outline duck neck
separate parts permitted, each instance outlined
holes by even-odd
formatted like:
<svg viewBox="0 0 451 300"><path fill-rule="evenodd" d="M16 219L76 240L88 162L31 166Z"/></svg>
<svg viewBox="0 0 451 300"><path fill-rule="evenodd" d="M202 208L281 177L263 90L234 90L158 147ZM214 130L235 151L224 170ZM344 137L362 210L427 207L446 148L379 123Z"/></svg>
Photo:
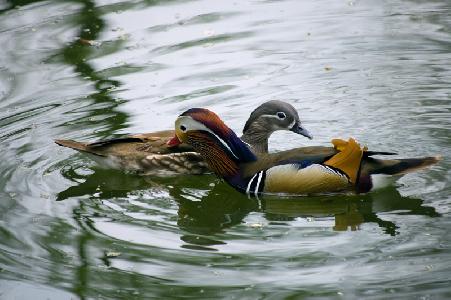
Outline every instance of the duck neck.
<svg viewBox="0 0 451 300"><path fill-rule="evenodd" d="M273 131L269 128L265 128L265 127L259 124L253 124L243 132L241 139L245 142L251 146L253 151L259 153L268 153L268 140Z"/></svg>
<svg viewBox="0 0 451 300"><path fill-rule="evenodd" d="M241 169L240 171L241 164L257 161L257 158L253 152L249 149L248 145L238 138L234 132L230 131L226 136L222 137L208 133L199 133L190 137L188 143L194 147L196 151L200 153L214 172L219 176L230 182L235 180L231 179L240 177Z"/></svg>
<svg viewBox="0 0 451 300"><path fill-rule="evenodd" d="M204 149L198 150L205 159L212 171L219 176L230 185L241 193L245 193L249 195L256 196L263 191L264 181L266 171L261 171L255 174L251 177L243 177L242 168L246 163L254 162L256 159L253 153L248 149L247 145L242 142L244 147L249 151L247 155L248 157L244 159L239 156L238 161L234 155L230 155L229 151L222 148L211 147L208 149Z"/></svg>

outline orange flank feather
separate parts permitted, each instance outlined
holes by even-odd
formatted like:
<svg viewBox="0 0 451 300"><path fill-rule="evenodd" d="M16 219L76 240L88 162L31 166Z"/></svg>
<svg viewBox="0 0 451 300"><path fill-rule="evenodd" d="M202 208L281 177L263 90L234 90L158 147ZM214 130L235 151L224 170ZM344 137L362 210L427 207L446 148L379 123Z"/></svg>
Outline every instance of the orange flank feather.
<svg viewBox="0 0 451 300"><path fill-rule="evenodd" d="M350 138L347 142L343 140L337 139L331 140L335 148L340 151L340 152L335 155L325 162L323 164L333 167L342 171L348 176L350 181L354 184L356 183L362 159L365 148L362 148L354 139Z"/></svg>

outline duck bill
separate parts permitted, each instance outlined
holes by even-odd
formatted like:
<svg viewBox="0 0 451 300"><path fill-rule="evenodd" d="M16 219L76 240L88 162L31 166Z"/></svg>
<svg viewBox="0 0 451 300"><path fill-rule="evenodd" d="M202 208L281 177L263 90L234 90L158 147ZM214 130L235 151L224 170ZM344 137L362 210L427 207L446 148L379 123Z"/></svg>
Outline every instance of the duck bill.
<svg viewBox="0 0 451 300"><path fill-rule="evenodd" d="M289 131L291 131L298 134L302 135L310 139L313 139L313 135L306 129L300 124L299 123L295 123L291 130Z"/></svg>
<svg viewBox="0 0 451 300"><path fill-rule="evenodd" d="M168 143L166 143L168 147L175 147L181 144L182 143L179 138L176 135L168 141L166 142Z"/></svg>

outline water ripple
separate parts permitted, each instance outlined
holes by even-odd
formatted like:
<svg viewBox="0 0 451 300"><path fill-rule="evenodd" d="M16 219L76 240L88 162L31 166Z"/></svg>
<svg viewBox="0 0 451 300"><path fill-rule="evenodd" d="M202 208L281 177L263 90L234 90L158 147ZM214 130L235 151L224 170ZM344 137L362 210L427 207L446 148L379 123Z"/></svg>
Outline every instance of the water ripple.
<svg viewBox="0 0 451 300"><path fill-rule="evenodd" d="M368 298L445 296L449 293L450 247L449 243L451 162L449 157L451 105L449 95L451 23L448 16L451 8L445 0L425 3L403 0L386 3L346 2L252 1L243 2L219 1L213 5L208 1L94 1L59 2L36 1L20 6L10 1L0 4L0 41L3 45L0 60L0 141L2 148L0 187L0 296L26 298L42 295L47 298L173 298L175 294L193 298L274 298L325 297ZM262 200L248 199L212 176L149 178L98 168L85 156L54 145L53 138L94 140L128 133L170 129L177 114L189 107L205 106L219 113L232 128L240 131L249 113L257 104L270 99L288 100L300 111L301 119L315 135L315 141L295 138L292 133L277 133L270 141L272 151L304 145L326 145L333 136L354 136L374 150L397 151L403 156L444 155L443 161L429 170L405 176L394 184L365 195L328 195L313 197L266 197Z"/></svg>

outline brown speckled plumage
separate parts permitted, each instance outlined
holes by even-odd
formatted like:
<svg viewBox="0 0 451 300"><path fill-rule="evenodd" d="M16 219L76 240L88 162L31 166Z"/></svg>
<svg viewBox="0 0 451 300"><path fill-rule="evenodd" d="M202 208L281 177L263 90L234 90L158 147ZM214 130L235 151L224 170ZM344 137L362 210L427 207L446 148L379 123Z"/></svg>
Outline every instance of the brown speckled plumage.
<svg viewBox="0 0 451 300"><path fill-rule="evenodd" d="M92 143L85 143L68 140L54 140L59 145L90 154L91 158L103 166L115 168L146 175L177 174L203 174L211 171L206 163L198 153L194 152L193 148L185 144L174 147L168 147L167 143L174 135L174 130L168 130L150 133L133 135L122 138L100 141ZM288 103L273 100L262 104L252 112L244 128L242 139L249 144L255 153L266 153L268 149L268 139L275 130L293 130L300 127L299 117L296 110ZM282 111L287 117L281 120L276 117Z"/></svg>

